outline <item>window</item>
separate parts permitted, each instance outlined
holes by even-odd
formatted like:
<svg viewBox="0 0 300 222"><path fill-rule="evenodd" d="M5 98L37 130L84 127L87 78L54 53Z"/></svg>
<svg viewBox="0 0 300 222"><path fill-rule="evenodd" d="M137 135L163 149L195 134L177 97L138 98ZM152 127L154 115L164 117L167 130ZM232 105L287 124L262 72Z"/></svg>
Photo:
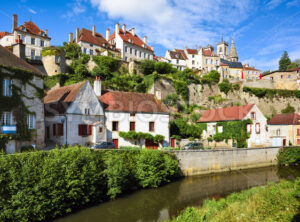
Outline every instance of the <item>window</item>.
<svg viewBox="0 0 300 222"><path fill-rule="evenodd" d="M59 124L53 124L53 136L63 136L63 128L64 128L62 123L57 123Z"/></svg>
<svg viewBox="0 0 300 222"><path fill-rule="evenodd" d="M283 75L281 75L281 79L283 79Z"/></svg>
<svg viewBox="0 0 300 222"><path fill-rule="evenodd" d="M127 48L129 47L125 46L125 52L127 52Z"/></svg>
<svg viewBox="0 0 300 222"><path fill-rule="evenodd" d="M194 59L193 61L192 59L192 65L196 64L195 63Z"/></svg>
<svg viewBox="0 0 300 222"><path fill-rule="evenodd" d="M208 59L207 60L206 58L205 63L208 64Z"/></svg>
<svg viewBox="0 0 300 222"><path fill-rule="evenodd" d="M218 133L223 133L223 126L218 126Z"/></svg>
<svg viewBox="0 0 300 222"><path fill-rule="evenodd" d="M90 44L90 47L93 47L93 44Z"/></svg>
<svg viewBox="0 0 300 222"><path fill-rule="evenodd" d="M87 49L85 48L83 48L83 53L86 54L87 54Z"/></svg>
<svg viewBox="0 0 300 222"><path fill-rule="evenodd" d="M85 108L85 115L90 115L90 109L89 108Z"/></svg>
<svg viewBox="0 0 300 222"><path fill-rule="evenodd" d="M297 145L300 145L300 139L297 139Z"/></svg>
<svg viewBox="0 0 300 222"><path fill-rule="evenodd" d="M119 129L118 124L119 126L119 122L115 121L113 121L112 124L112 131L118 131Z"/></svg>
<svg viewBox="0 0 300 222"><path fill-rule="evenodd" d="M31 44L34 45L35 45L35 38L31 38Z"/></svg>
<svg viewBox="0 0 300 222"><path fill-rule="evenodd" d="M213 64L213 60L211 58L211 64Z"/></svg>
<svg viewBox="0 0 300 222"><path fill-rule="evenodd" d="M132 48L130 48L130 54L132 54Z"/></svg>
<svg viewBox="0 0 300 222"><path fill-rule="evenodd" d="M28 115L27 116L27 123L28 129L35 129L35 115L31 114L30 114Z"/></svg>
<svg viewBox="0 0 300 222"><path fill-rule="evenodd" d="M135 115L135 113L130 113L130 116L134 117Z"/></svg>
<svg viewBox="0 0 300 222"><path fill-rule="evenodd" d="M137 56L137 50L135 48L135 56Z"/></svg>
<svg viewBox="0 0 300 222"><path fill-rule="evenodd" d="M216 60L216 65L218 65L218 60Z"/></svg>
<svg viewBox="0 0 300 222"><path fill-rule="evenodd" d="M13 119L13 117L12 112L3 112L2 115L1 123L2 125L6 125L7 126L12 125Z"/></svg>
<svg viewBox="0 0 300 222"><path fill-rule="evenodd" d="M139 55L139 57L142 57L142 52L140 50Z"/></svg>
<svg viewBox="0 0 300 222"><path fill-rule="evenodd" d="M90 55L93 55L93 51L94 50L90 49Z"/></svg>
<svg viewBox="0 0 300 222"><path fill-rule="evenodd" d="M252 131L252 125L251 124L247 124L247 133L250 133L251 135Z"/></svg>
<svg viewBox="0 0 300 222"><path fill-rule="evenodd" d="M135 122L130 122L130 129L128 130L132 131L135 131Z"/></svg>
<svg viewBox="0 0 300 222"><path fill-rule="evenodd" d="M260 134L260 129L261 131L260 124L261 123L256 123L255 127L256 129L256 134Z"/></svg>
<svg viewBox="0 0 300 222"><path fill-rule="evenodd" d="M81 124L79 125L78 126L78 135L81 136L85 136L92 135L92 125Z"/></svg>
<svg viewBox="0 0 300 222"><path fill-rule="evenodd" d="M154 128L154 122L149 122L149 132L154 132L155 131Z"/></svg>
<svg viewBox="0 0 300 222"><path fill-rule="evenodd" d="M12 81L8 79L4 79L3 82L3 96L6 96L11 97L12 95Z"/></svg>
<svg viewBox="0 0 300 222"><path fill-rule="evenodd" d="M102 133L103 132L103 128L101 127L99 127L99 133Z"/></svg>
<svg viewBox="0 0 300 222"><path fill-rule="evenodd" d="M255 112L251 112L251 119L254 120L256 119L256 113Z"/></svg>
<svg viewBox="0 0 300 222"><path fill-rule="evenodd" d="M297 132L297 136L300 136L300 129L298 127Z"/></svg>
<svg viewBox="0 0 300 222"><path fill-rule="evenodd" d="M44 47L44 40L41 40L40 42L40 46L43 47Z"/></svg>
<svg viewBox="0 0 300 222"><path fill-rule="evenodd" d="M280 129L277 129L276 132L276 136L280 136Z"/></svg>
<svg viewBox="0 0 300 222"><path fill-rule="evenodd" d="M128 60L128 58L126 56L125 59L126 63Z"/></svg>
<svg viewBox="0 0 300 222"><path fill-rule="evenodd" d="M144 58L146 58L146 53L144 53Z"/></svg>
<svg viewBox="0 0 300 222"><path fill-rule="evenodd" d="M176 60L176 64L179 64L179 60L177 58Z"/></svg>
<svg viewBox="0 0 300 222"><path fill-rule="evenodd" d="M192 58L194 58L194 55L192 55Z"/></svg>
<svg viewBox="0 0 300 222"><path fill-rule="evenodd" d="M148 54L148 58L150 61L150 54Z"/></svg>

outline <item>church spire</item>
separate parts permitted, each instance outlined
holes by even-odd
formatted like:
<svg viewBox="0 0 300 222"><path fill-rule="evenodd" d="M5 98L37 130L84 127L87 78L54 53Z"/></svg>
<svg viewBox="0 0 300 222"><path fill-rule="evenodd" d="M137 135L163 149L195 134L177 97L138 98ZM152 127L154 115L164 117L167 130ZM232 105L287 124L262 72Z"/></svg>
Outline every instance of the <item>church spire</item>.
<svg viewBox="0 0 300 222"><path fill-rule="evenodd" d="M234 40L232 36L232 38L230 50L229 57L230 55L231 61L237 62L235 61L238 61L238 56L236 50Z"/></svg>

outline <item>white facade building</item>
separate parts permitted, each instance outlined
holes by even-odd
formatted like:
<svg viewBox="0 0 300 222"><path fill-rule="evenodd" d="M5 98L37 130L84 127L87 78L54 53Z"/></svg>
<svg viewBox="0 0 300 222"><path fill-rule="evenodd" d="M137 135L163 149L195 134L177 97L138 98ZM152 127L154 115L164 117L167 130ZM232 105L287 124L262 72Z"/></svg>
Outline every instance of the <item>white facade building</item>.
<svg viewBox="0 0 300 222"><path fill-rule="evenodd" d="M16 43L19 35L21 39L23 44L25 44L25 56L30 59L33 60L41 60L41 52L44 47L46 47L50 46L50 42L51 38L48 35L48 31L46 30L42 30L35 25L32 21L24 22L24 24L18 27L18 16L14 13L13 18L12 33L10 34L6 33L0 40L0 45L5 46L3 47L10 46L11 46Z"/></svg>
<svg viewBox="0 0 300 222"><path fill-rule="evenodd" d="M187 58L183 50L176 50L176 49L173 51L167 50L165 58L171 63L173 67L178 69L179 70L183 71L187 66L186 62L187 60Z"/></svg>
<svg viewBox="0 0 300 222"><path fill-rule="evenodd" d="M153 47L149 47L147 43L147 38L145 35L142 41L135 33L135 28L131 28L130 30L126 30L126 26L124 23L121 29L118 23L115 26L115 30L112 35L108 38L109 43L117 48L121 50L121 56L124 61L128 62L136 60L136 61L143 60L153 60L154 55L154 51ZM109 29L107 29L106 32L106 37L110 36L109 35Z"/></svg>

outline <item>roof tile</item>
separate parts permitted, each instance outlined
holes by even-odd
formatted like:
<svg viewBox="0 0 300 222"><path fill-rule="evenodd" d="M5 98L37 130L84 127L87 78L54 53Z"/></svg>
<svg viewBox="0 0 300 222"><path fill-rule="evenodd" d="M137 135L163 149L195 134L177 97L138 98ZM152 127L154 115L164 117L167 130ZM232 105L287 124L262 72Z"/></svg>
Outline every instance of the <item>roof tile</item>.
<svg viewBox="0 0 300 222"><path fill-rule="evenodd" d="M300 126L300 115L295 113L289 113L287 114L278 114L276 115L268 121L268 124L273 125L295 125L299 124Z"/></svg>

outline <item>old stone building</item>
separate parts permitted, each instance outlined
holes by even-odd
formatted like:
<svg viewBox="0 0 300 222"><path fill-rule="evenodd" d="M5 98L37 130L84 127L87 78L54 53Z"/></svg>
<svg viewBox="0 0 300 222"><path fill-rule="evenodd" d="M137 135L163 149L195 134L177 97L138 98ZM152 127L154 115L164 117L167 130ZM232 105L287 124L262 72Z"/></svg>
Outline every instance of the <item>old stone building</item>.
<svg viewBox="0 0 300 222"><path fill-rule="evenodd" d="M1 117L0 128L0 134L6 134L10 135L12 139L6 144L6 152L11 153L20 151L21 147L31 145L37 149L40 149L44 147L45 128L44 127L44 108L42 99L43 83L42 73L37 69L20 58L25 58L25 45L18 39L17 43L12 46L15 55L0 45L0 82L1 86L0 97L1 101L0 106Z"/></svg>

